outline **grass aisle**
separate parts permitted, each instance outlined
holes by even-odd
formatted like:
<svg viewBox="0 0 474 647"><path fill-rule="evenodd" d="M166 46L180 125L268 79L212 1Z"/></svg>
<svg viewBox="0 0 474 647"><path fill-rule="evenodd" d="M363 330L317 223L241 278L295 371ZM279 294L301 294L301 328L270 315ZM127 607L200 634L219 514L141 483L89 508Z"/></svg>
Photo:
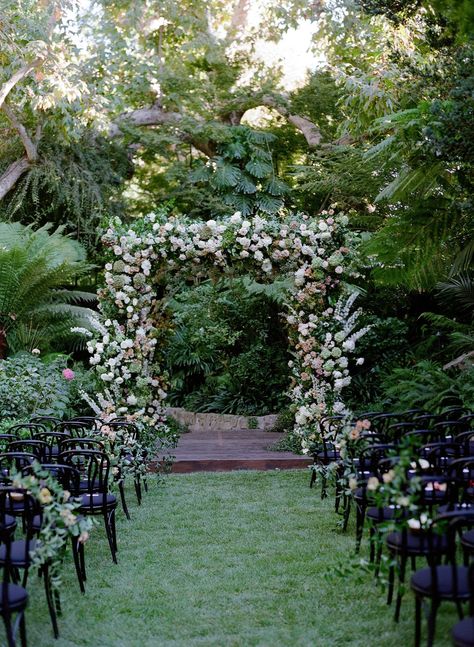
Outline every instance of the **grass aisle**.
<svg viewBox="0 0 474 647"><path fill-rule="evenodd" d="M308 490L308 474L304 471L286 472L245 472L169 476L164 487L152 486L141 509L131 505L132 521L128 523L120 512L118 524L119 566L112 565L103 531L96 529L86 548L88 579L86 596L80 596L71 561L65 568L63 602L64 614L60 621L60 639L54 642L40 581L35 582L27 615L29 645L33 647L67 647L243 646L396 647L413 645L413 602L409 594L404 601L400 625L394 625L381 593L368 575L359 584L352 579L341 580L333 572L339 559L353 551L353 528L345 536L335 529L337 518L332 510L332 498L321 503L318 492ZM450 645L448 629L455 620L455 612L447 605L442 605L437 631L437 647Z"/></svg>

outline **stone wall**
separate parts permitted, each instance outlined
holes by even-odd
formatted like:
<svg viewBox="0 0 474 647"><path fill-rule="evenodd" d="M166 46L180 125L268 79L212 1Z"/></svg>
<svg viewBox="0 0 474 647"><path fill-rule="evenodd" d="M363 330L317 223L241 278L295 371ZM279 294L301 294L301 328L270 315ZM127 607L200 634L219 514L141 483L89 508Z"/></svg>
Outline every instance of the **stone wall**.
<svg viewBox="0 0 474 647"><path fill-rule="evenodd" d="M165 409L167 414L186 426L193 432L206 431L231 431L241 429L257 429L261 431L268 431L275 425L278 415L273 414L264 416L243 416L226 414L208 413L195 413L187 411L181 408L170 408Z"/></svg>

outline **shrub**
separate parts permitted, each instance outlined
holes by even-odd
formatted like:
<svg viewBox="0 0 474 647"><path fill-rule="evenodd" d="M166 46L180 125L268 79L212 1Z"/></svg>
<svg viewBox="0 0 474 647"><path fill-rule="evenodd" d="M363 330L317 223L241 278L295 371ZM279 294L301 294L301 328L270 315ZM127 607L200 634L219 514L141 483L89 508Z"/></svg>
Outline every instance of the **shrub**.
<svg viewBox="0 0 474 647"><path fill-rule="evenodd" d="M383 394L393 407L401 410L415 408L421 408L429 411L438 412L450 406L461 406L470 411L474 409L474 366L468 369L462 370L457 369L446 371L438 364L432 361L424 360L411 367L394 369L392 373L383 380L382 386Z"/></svg>
<svg viewBox="0 0 474 647"><path fill-rule="evenodd" d="M220 281L216 286L209 282L178 294L171 304L176 328L166 354L172 389L167 400L174 406L182 406L191 411L228 413L252 416L273 413L280 410L287 404L286 391L288 387L288 365L287 336L279 317L278 290L269 285L263 293L255 293L255 286L244 279Z"/></svg>
<svg viewBox="0 0 474 647"><path fill-rule="evenodd" d="M49 361L44 361L28 353L22 353L13 357L0 361L0 417L7 418L25 420L34 414L51 415L62 417L76 414L75 407L79 407L79 413L84 411L78 391L90 379L89 374L83 371L80 366L74 368L74 379L65 379L63 372L67 366L67 356L55 356Z"/></svg>
<svg viewBox="0 0 474 647"><path fill-rule="evenodd" d="M373 316L363 322L372 326L368 332L358 341L358 352L364 359L364 363L359 369L354 371L351 383L345 392L345 399L352 409L359 410L371 405L382 397L382 380L385 375L397 366L403 365L404 360L410 356L410 348L408 340L408 326L406 322L394 317L383 319Z"/></svg>

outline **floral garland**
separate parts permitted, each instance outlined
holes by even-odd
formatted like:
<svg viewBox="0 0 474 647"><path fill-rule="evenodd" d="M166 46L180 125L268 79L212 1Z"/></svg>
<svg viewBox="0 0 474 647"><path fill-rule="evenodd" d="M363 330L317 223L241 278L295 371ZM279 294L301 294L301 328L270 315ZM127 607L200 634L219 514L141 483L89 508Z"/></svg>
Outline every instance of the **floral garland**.
<svg viewBox="0 0 474 647"><path fill-rule="evenodd" d="M42 524L34 550L31 554L33 568L38 568L48 563L52 587L59 589L61 582L61 568L67 548L68 539L76 536L79 542L84 543L88 540L90 532L95 523L92 518L84 515L78 515L78 509L81 504L80 499L72 498L69 492L65 491L58 482L49 472L43 469L39 463L33 463L34 474L28 475L12 474L12 487L24 489L34 497L41 505Z"/></svg>
<svg viewBox="0 0 474 647"><path fill-rule="evenodd" d="M342 282L355 275L358 236L347 229L348 216L331 208L314 220L303 214L290 215L284 219L257 215L247 220L237 213L221 221L194 222L186 218L169 218L165 211L148 215L130 226L114 218L102 239L109 252L109 260L105 266L105 285L98 293L103 322L97 328L97 335L87 342L91 363L104 385L103 392L97 395L98 405L106 421L120 415L154 430L163 438L168 434L164 412L167 380L165 372L160 366L160 342L167 332L165 301L157 296L157 287L166 276L206 277L213 273L238 274L250 273L257 279L269 282L278 274L292 275L294 282L288 293L286 317L294 359L290 363L293 380L290 392L296 415L295 433L301 438L303 450L307 452L316 438L317 422L325 415L347 412L339 394L350 381L348 356L354 352L357 341L368 329L355 330L360 310L350 314L356 294L342 295ZM333 306L334 294L341 297Z"/></svg>

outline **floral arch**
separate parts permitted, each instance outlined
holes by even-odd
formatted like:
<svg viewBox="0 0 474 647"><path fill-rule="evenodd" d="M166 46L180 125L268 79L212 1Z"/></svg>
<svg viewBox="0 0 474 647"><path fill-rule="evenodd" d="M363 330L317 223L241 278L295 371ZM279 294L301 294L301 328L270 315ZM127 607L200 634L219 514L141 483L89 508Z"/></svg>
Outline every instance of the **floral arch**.
<svg viewBox="0 0 474 647"><path fill-rule="evenodd" d="M318 428L317 422L325 415L347 412L340 394L350 381L350 356L354 354L357 341L368 328L355 329L361 310L351 311L356 295L344 288L345 280L354 275L358 236L347 229L348 216L330 209L314 220L303 214L290 215L282 219L259 215L246 219L237 213L220 221L197 222L184 218L169 218L165 212L148 215L129 226L114 218L102 240L110 255L105 268L105 285L98 293L103 322L97 329L98 335L88 341L90 360L105 386L97 401L104 418L123 416L157 430L158 435L167 435L164 405L166 394L166 376L160 364L160 347L163 341L164 301L157 296L156 285L170 272L198 278L217 273L227 275L250 274L257 280L268 282L281 275L292 276L285 313L290 347L294 358L290 363L292 379L289 394L295 409L295 430L307 452Z"/></svg>

